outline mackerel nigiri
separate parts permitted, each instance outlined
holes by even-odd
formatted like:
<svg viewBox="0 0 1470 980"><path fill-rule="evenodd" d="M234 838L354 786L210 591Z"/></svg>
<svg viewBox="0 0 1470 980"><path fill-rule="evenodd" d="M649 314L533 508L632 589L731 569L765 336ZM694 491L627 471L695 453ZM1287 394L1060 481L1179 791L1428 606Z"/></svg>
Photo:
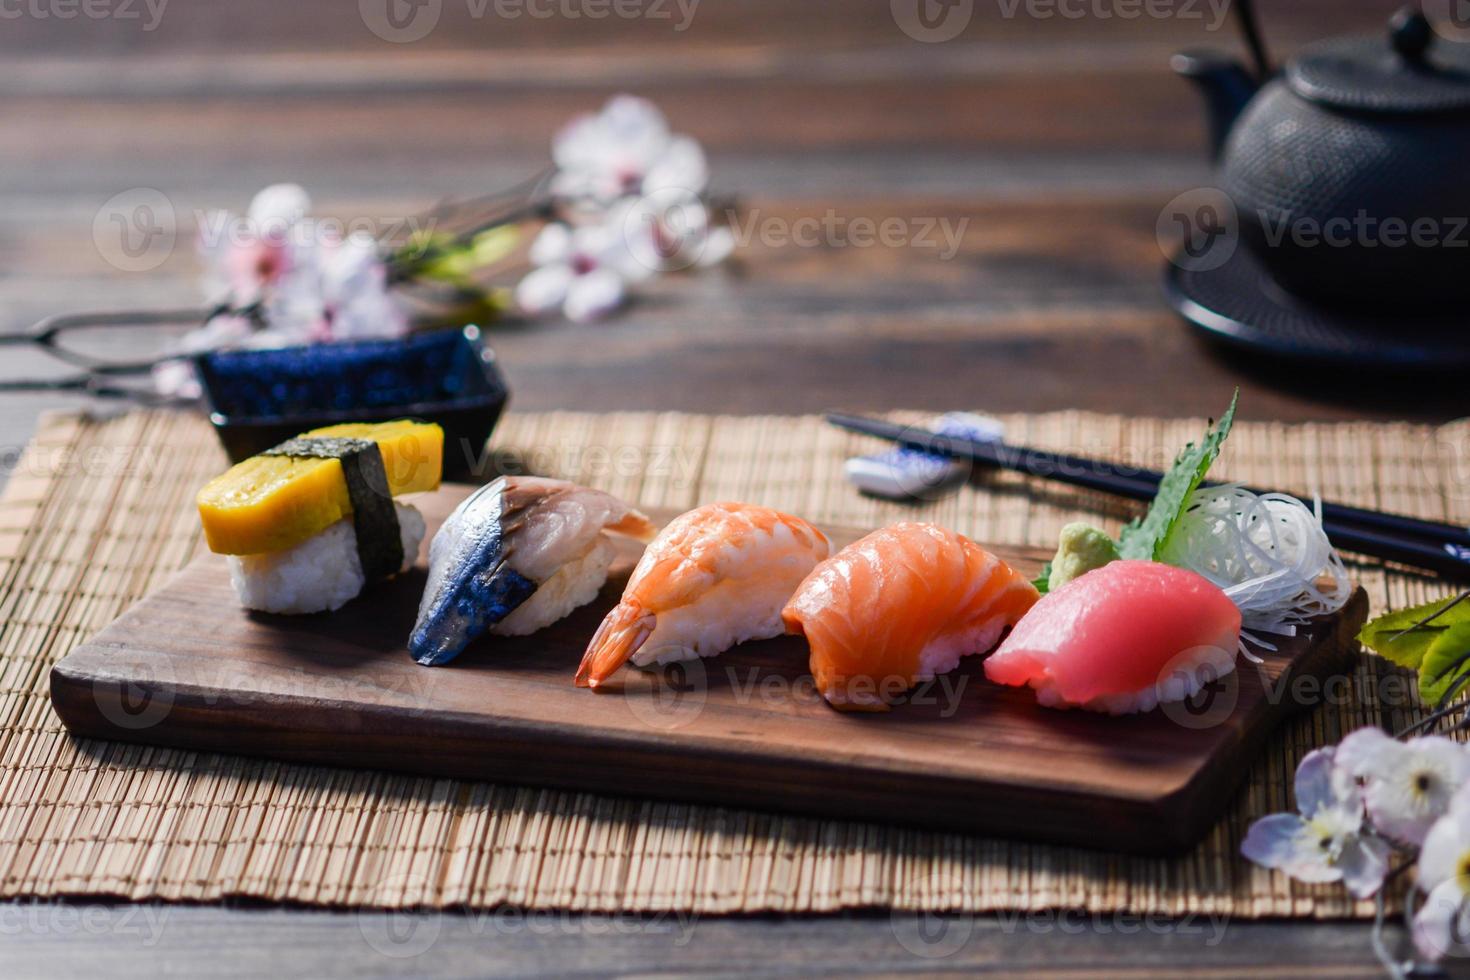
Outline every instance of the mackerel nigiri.
<svg viewBox="0 0 1470 980"><path fill-rule="evenodd" d="M606 531L647 541L656 530L647 517L612 495L560 480L526 477L502 477L476 491L456 508L431 542L428 580L408 647L415 660L429 667L455 658L471 640L486 632L504 635L527 635L553 623L594 598L605 581L615 552Z"/></svg>
<svg viewBox="0 0 1470 980"><path fill-rule="evenodd" d="M1241 612L1220 588L1192 571L1152 561L1118 560L1088 572L1045 596L983 665L988 679L1001 684L1034 688L1040 705L1058 708L1078 707L1115 714L1147 711L1162 703L1184 700L1234 669L1241 626Z"/></svg>
<svg viewBox="0 0 1470 980"><path fill-rule="evenodd" d="M1038 600L1038 591L1024 576L962 535L931 524L904 522L875 531L818 565L799 587L781 614L788 633L806 636L810 647L809 665L819 692L838 710L886 711L889 701L915 685L955 668L963 656L988 651Z"/></svg>

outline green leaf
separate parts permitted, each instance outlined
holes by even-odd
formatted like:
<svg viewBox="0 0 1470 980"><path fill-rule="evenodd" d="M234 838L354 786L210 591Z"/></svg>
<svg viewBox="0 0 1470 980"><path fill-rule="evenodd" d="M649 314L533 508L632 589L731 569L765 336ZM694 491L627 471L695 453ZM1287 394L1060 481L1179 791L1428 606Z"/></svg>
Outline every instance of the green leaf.
<svg viewBox="0 0 1470 980"><path fill-rule="evenodd" d="M477 273L503 260L513 252L520 238L518 227L506 225L481 231L465 242L458 242L447 236L418 236L396 254L392 260L398 273L406 277L433 280L467 287L473 284Z"/></svg>
<svg viewBox="0 0 1470 980"><path fill-rule="evenodd" d="M1470 622L1461 622L1440 631L1424 653L1419 674L1420 693L1426 703L1437 706L1450 695L1463 693L1466 689L1463 683L1457 684L1458 679L1470 672Z"/></svg>
<svg viewBox="0 0 1470 980"><path fill-rule="evenodd" d="M1160 560L1172 535L1185 511L1190 497L1203 481L1212 463L1217 457L1232 426L1239 394L1237 389L1228 408L1199 442L1186 444L1160 483L1159 489L1145 516L1124 528L1119 539L1119 551L1124 559Z"/></svg>
<svg viewBox="0 0 1470 980"><path fill-rule="evenodd" d="M1032 583L1038 590L1041 594L1045 595L1049 590L1049 582L1053 567L1053 563L1048 561L1043 567L1039 575Z"/></svg>
<svg viewBox="0 0 1470 980"><path fill-rule="evenodd" d="M1366 624L1357 636L1359 641L1380 656L1402 666L1412 669L1420 669L1430 647L1446 632L1458 626L1470 623L1470 603L1455 598L1439 600L1383 615Z"/></svg>

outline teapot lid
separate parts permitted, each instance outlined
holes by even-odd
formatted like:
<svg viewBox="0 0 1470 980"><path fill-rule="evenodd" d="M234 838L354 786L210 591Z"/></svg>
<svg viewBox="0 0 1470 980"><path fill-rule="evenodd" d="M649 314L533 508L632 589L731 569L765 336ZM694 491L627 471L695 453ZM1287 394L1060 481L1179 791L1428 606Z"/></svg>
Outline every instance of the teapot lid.
<svg viewBox="0 0 1470 980"><path fill-rule="evenodd" d="M1470 111L1470 44L1438 39L1435 29L1420 11L1404 7L1389 22L1389 45L1378 38L1362 37L1332 39L1309 46L1285 70L1288 85L1303 98L1346 110L1390 114L1422 114Z"/></svg>

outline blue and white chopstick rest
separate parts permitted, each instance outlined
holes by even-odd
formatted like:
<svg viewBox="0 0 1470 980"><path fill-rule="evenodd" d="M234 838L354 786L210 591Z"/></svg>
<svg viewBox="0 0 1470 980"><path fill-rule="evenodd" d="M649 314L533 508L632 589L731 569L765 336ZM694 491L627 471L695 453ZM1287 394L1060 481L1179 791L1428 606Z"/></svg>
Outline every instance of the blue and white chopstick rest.
<svg viewBox="0 0 1470 980"><path fill-rule="evenodd" d="M850 458L844 465L846 478L862 492L892 500L934 499L954 491L966 480L974 464L969 461L899 446L879 454ZM966 438L982 442L1002 442L1004 434L1003 424L993 418L971 413L954 412L942 415L931 429L938 435Z"/></svg>

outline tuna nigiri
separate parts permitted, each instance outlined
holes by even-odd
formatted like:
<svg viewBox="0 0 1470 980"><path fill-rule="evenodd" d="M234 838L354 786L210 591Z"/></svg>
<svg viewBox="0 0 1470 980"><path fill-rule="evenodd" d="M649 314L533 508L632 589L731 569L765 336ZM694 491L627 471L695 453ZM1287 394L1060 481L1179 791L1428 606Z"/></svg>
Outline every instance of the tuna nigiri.
<svg viewBox="0 0 1470 980"><path fill-rule="evenodd" d="M818 690L832 706L841 710L887 710L889 700L917 684L955 668L963 656L989 651L1007 627L1015 624L1039 598L1035 587L1007 564L959 534L933 524L900 523L869 534L818 566L802 583L781 614L788 633L805 635L810 645L810 668Z"/></svg>
<svg viewBox="0 0 1470 980"><path fill-rule="evenodd" d="M983 666L988 679L1001 684L1035 688L1040 705L1059 708L1078 707L1117 715L1150 710L1160 703L1184 700L1234 669L1241 622L1239 609L1219 588L1192 571L1150 561L1120 560L1092 570L1043 597Z"/></svg>
<svg viewBox="0 0 1470 980"><path fill-rule="evenodd" d="M766 507L740 503L715 503L692 510L675 519L651 542L631 576L619 604L610 611L589 644L574 680L578 686L598 687L630 659L638 667L713 656L741 642L781 635L781 609L803 578L830 552L826 537L806 521Z"/></svg>

